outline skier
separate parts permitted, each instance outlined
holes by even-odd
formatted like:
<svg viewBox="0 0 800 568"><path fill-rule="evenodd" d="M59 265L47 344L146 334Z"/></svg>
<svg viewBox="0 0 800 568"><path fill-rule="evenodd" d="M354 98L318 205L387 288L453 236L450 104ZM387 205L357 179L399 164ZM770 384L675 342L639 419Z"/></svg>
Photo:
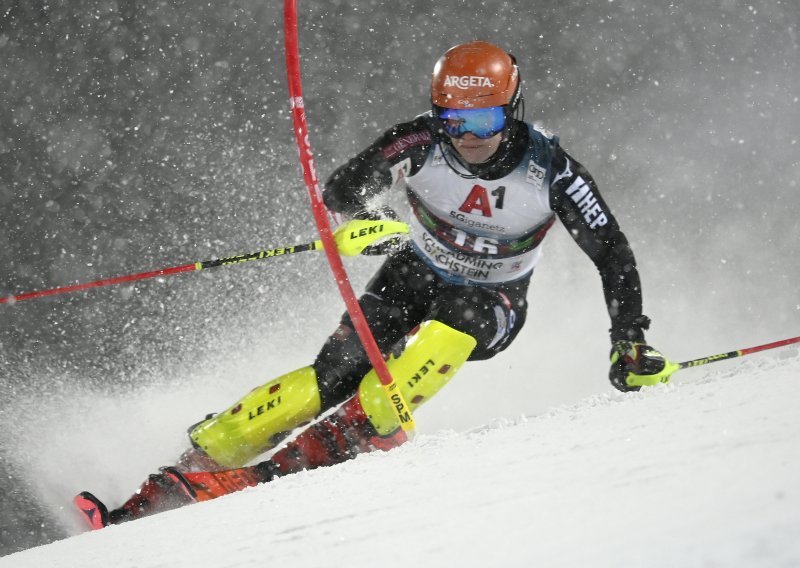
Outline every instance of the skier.
<svg viewBox="0 0 800 568"><path fill-rule="evenodd" d="M336 170L326 182L323 196L328 209L351 219L398 219L397 213L379 201L383 195L403 191L411 207L409 241L393 239L369 248L368 254L389 254L359 300L379 347L388 357L387 366L412 410L433 396L466 361L489 359L509 347L525 323L527 290L546 234L558 218L598 269L611 322L611 384L625 392L667 381L675 366L644 342L650 321L642 312L640 280L631 248L588 171L559 145L559 139L525 122L518 66L513 56L493 44L475 41L453 47L439 59L433 70L430 111L408 122L393 126L364 151ZM334 464L364 452L395 447L407 440L354 331L347 313L311 365L283 375L252 391L224 412L210 416L188 430L192 444L176 465L154 473L122 507L109 512L91 493L81 493L75 500L93 529L129 520L195 500L203 500L305 469ZM338 406L336 411L311 426L263 462L244 468L258 456L277 447L287 433Z"/></svg>

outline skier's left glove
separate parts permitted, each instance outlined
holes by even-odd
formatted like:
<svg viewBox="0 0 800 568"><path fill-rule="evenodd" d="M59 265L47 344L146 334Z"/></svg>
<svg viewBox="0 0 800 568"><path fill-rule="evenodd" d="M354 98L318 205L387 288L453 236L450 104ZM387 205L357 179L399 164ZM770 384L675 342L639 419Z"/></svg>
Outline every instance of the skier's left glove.
<svg viewBox="0 0 800 568"><path fill-rule="evenodd" d="M665 358L662 354L650 346L641 342L617 341L612 345L609 378L614 387L623 392L638 391L643 386L651 386L661 383L669 382L670 377L679 367Z"/></svg>

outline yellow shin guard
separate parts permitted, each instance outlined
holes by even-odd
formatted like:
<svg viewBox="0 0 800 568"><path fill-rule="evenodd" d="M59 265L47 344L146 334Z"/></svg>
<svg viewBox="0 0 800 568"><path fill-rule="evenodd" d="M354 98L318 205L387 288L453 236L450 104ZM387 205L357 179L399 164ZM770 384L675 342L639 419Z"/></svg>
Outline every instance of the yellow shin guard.
<svg viewBox="0 0 800 568"><path fill-rule="evenodd" d="M439 391L455 374L467 359L475 347L477 341L471 336L456 330L438 321L430 320L422 324L417 334L411 338L402 354L398 358L391 357L387 362L387 366L412 412ZM361 404L371 423L382 436L390 434L400 426L397 415L387 398L377 374L373 369L362 380L359 387L359 396Z"/></svg>
<svg viewBox="0 0 800 568"><path fill-rule="evenodd" d="M225 467L240 467L276 445L285 433L315 418L320 413L321 403L316 374L313 368L308 366L286 374L253 390L230 408L200 423L191 430L190 436L194 444L205 452L218 464Z"/></svg>

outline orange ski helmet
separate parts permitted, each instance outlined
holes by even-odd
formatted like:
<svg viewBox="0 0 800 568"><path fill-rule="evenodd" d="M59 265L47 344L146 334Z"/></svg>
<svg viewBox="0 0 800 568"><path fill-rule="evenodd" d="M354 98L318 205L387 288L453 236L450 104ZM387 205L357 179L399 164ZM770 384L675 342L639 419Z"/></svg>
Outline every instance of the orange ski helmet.
<svg viewBox="0 0 800 568"><path fill-rule="evenodd" d="M473 41L452 47L435 64L432 78L431 91L432 105L443 108L461 109L484 108L509 105L511 110L515 110L519 100L519 71L514 57L495 45L482 41Z"/></svg>

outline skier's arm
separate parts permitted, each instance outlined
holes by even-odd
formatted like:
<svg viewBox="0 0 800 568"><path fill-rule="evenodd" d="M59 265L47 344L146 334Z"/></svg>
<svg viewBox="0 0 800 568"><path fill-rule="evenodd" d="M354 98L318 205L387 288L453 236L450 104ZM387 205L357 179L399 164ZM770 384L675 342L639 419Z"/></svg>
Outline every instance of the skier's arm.
<svg viewBox="0 0 800 568"><path fill-rule="evenodd" d="M422 165L432 142L432 136L428 124L428 118L423 115L410 122L399 124L388 130L370 146L333 172L326 182L323 193L324 202L331 211L352 217L370 208L370 202L383 191L392 186L399 174L412 175L417 172Z"/></svg>
<svg viewBox="0 0 800 568"><path fill-rule="evenodd" d="M644 342L644 330L648 328L649 319L642 314L642 301L640 280L632 250L625 236L599 193L595 182L587 170L558 146L552 167L553 175L550 192L550 205L578 245L592 260L600 273L607 307L611 320L611 341Z"/></svg>

